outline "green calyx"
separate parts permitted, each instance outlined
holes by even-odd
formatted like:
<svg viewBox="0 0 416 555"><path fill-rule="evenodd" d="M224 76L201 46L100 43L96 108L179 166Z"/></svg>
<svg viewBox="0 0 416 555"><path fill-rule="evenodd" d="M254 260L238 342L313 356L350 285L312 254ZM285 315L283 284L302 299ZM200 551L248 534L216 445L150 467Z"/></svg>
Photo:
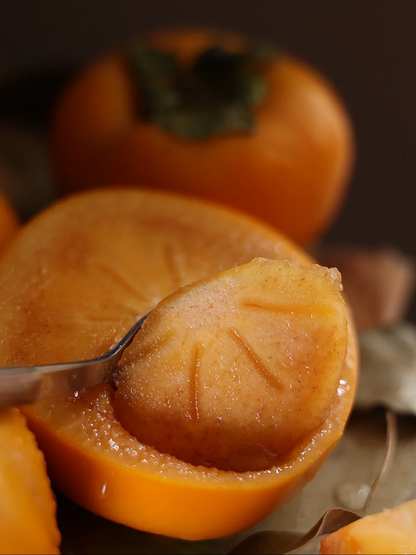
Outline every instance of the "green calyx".
<svg viewBox="0 0 416 555"><path fill-rule="evenodd" d="M201 52L190 67L182 67L172 53L146 48L136 44L129 52L128 56L134 79L140 92L141 117L145 120L150 121L169 132L183 138L197 140L224 134L252 132L255 126L253 108L261 104L268 92L268 87L264 72L264 65L270 62L275 56L275 51L262 45L254 45L241 52L228 52L219 46L213 46Z"/></svg>

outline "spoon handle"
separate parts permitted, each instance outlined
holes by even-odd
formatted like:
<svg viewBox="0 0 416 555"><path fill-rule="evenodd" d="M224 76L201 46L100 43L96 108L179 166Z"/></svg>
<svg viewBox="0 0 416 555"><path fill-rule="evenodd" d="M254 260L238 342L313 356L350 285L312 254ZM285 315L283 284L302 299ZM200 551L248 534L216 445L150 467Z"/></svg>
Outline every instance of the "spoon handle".
<svg viewBox="0 0 416 555"><path fill-rule="evenodd" d="M74 393L101 383L111 382L114 371L124 351L130 344L142 325L148 314L146 314L128 331L120 342L112 349L100 357L83 361L35 366L24 366L0 367L0 407L32 403L41 398L52 395Z"/></svg>

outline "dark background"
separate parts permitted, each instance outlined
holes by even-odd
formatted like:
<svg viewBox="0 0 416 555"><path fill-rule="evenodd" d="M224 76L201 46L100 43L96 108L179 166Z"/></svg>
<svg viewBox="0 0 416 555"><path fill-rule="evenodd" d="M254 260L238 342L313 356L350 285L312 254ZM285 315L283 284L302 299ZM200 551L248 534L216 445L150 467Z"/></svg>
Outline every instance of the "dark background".
<svg viewBox="0 0 416 555"><path fill-rule="evenodd" d="M416 257L415 147L416 143L416 47L415 42L416 0L353 0L345 1L323 0L215 0L207 1L185 0L118 1L110 0L73 0L69 1L15 0L2 3L0 10L0 75L14 76L27 70L63 67L78 67L106 51L135 33L153 28L174 25L211 25L232 29L273 41L281 47L301 57L321 70L333 83L345 101L355 126L357 147L357 162L348 197L340 215L325 239L330 242L352 243L367 246L393 245Z"/></svg>

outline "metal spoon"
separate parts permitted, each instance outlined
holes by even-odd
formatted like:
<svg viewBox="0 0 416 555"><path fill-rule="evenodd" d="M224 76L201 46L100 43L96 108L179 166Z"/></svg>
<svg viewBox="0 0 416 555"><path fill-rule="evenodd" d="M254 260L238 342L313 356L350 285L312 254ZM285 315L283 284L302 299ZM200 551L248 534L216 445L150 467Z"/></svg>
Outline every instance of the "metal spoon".
<svg viewBox="0 0 416 555"><path fill-rule="evenodd" d="M46 396L69 393L74 393L100 383L110 382L119 361L125 349L129 346L149 314L146 314L130 329L116 346L100 357L82 361L34 366L24 366L0 367L0 407L32 403Z"/></svg>

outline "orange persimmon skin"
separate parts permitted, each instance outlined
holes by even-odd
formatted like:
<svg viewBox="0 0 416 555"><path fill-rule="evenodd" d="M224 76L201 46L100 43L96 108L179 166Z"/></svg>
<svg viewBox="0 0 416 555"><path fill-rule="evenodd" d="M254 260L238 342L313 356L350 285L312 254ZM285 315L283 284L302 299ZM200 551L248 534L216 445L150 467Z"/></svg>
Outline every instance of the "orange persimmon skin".
<svg viewBox="0 0 416 555"><path fill-rule="evenodd" d="M0 409L0 553L5 554L17 553L46 554L59 553L60 535L56 525L55 513L56 509L55 501L46 472L46 464L42 453L38 448L34 437L27 427L25 419L17 408Z"/></svg>
<svg viewBox="0 0 416 555"><path fill-rule="evenodd" d="M140 99L121 54L117 53L105 58L87 70L67 92L57 110L52 131L52 149L56 175L61 186L66 192L116 183L147 186L186 193L218 201L248 212L271 223L297 242L306 244L320 237L328 228L341 206L352 167L354 146L352 128L348 115L338 97L324 78L302 62L286 55L278 55L267 70L266 76L269 87L268 97L256 110L256 127L252 134L232 134L201 140L187 140L168 133L151 123L139 120ZM173 52L184 62L191 60L203 49L212 44L215 31L203 30L155 32L146 38L148 46ZM244 44L244 39L227 33L227 46L236 50Z"/></svg>

